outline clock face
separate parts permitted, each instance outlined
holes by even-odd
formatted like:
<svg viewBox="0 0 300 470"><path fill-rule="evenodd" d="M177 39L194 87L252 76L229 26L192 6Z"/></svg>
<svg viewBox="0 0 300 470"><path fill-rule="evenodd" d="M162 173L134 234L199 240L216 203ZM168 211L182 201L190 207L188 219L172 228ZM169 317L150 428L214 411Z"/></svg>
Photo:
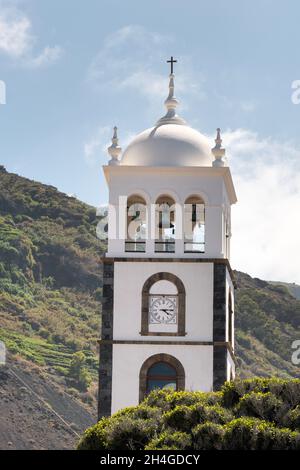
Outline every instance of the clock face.
<svg viewBox="0 0 300 470"><path fill-rule="evenodd" d="M169 295L160 295L154 296L154 295L150 297L149 315L150 319L150 324L177 324L177 297Z"/></svg>

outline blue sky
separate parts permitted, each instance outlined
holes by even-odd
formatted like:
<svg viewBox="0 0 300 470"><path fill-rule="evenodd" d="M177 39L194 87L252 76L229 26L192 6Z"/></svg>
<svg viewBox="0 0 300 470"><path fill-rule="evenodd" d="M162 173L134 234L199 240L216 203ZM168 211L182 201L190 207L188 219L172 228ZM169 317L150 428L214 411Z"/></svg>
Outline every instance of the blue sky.
<svg viewBox="0 0 300 470"><path fill-rule="evenodd" d="M75 0L0 0L0 76L7 88L6 105L0 105L0 162L9 170L54 186L91 204L98 205L106 201L107 194L100 166L108 160L105 150L115 124L119 127L120 144L124 147L132 135L152 125L164 113L163 100L166 96L169 70L165 61L172 54L179 60L176 66L176 94L181 101L180 113L192 126L213 138L216 127L222 127L240 202L234 211L233 265L258 276L300 282L295 256L299 258L298 250L300 179L300 106L291 103L292 81L300 79L299 38L300 3L296 1L245 0L207 1L154 0L145 2L130 0ZM249 257L249 245L254 247L256 255Z"/></svg>

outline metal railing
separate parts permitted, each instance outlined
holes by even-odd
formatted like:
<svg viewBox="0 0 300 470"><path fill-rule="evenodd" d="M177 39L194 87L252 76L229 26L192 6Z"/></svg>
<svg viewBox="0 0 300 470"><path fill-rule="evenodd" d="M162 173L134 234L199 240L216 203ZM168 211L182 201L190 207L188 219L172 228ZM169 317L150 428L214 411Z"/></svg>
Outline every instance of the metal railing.
<svg viewBox="0 0 300 470"><path fill-rule="evenodd" d="M125 252L145 252L146 250L146 242L141 240L137 241L130 240L126 240L125 243Z"/></svg>
<svg viewBox="0 0 300 470"><path fill-rule="evenodd" d="M155 252L160 252L175 253L175 240L156 240L155 243Z"/></svg>

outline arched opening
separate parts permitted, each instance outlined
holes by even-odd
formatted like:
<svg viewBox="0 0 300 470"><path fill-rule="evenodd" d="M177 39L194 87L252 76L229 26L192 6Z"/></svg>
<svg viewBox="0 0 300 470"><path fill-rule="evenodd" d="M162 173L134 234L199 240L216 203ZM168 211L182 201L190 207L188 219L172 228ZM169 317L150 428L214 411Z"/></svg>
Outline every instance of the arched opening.
<svg viewBox="0 0 300 470"><path fill-rule="evenodd" d="M171 273L161 272L153 275L145 281L142 291L141 335L168 335L185 336L185 311L186 297L184 285L180 279Z"/></svg>
<svg viewBox="0 0 300 470"><path fill-rule="evenodd" d="M150 393L153 389L163 389L168 388L173 390L177 390L177 376L175 368L168 364L164 362L158 362L149 368L147 375L147 381L146 394Z"/></svg>
<svg viewBox="0 0 300 470"><path fill-rule="evenodd" d="M146 203L143 197L137 195L133 195L128 198L127 203L127 220L126 231L125 252L145 252L146 248L147 228L147 210Z"/></svg>
<svg viewBox="0 0 300 470"><path fill-rule="evenodd" d="M155 221L155 252L166 252L175 253L175 202L172 197L166 195L162 195L156 200Z"/></svg>
<svg viewBox="0 0 300 470"><path fill-rule="evenodd" d="M203 200L198 196L191 196L186 199L184 206L184 251L188 253L192 252L205 253L205 205Z"/></svg>
<svg viewBox="0 0 300 470"><path fill-rule="evenodd" d="M142 366L140 372L140 402L144 399L147 394L156 389L164 389L169 388L176 391L185 389L185 376L184 369L179 360L172 356L167 354L157 354L147 359Z"/></svg>

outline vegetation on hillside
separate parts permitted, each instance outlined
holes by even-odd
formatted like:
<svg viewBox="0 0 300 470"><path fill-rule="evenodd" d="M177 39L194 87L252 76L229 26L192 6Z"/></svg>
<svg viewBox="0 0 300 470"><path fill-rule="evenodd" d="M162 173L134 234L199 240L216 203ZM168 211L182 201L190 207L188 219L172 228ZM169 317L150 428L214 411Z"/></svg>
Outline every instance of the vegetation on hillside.
<svg viewBox="0 0 300 470"><path fill-rule="evenodd" d="M101 274L99 260L103 247L95 235L96 219L95 209L73 198L58 192L55 188L37 183L7 172L0 166L0 338L4 340L10 352L23 357L46 368L52 375L65 380L67 386L84 391L90 382L89 374L96 380L98 362L96 353L101 307ZM74 374L74 356L81 351L81 368L86 378L84 387L77 370Z"/></svg>
<svg viewBox="0 0 300 470"><path fill-rule="evenodd" d="M286 286L271 283L254 278L240 272L235 273L237 283L235 319L236 331L236 350L238 361L238 372L241 377L260 376L300 377L300 368L292 364L291 360L292 352L292 342L299 339L300 323L300 302L291 294Z"/></svg>
<svg viewBox="0 0 300 470"><path fill-rule="evenodd" d="M151 392L139 406L123 409L109 418L103 418L95 425L87 430L78 445L78 450L242 450L300 450L300 380L266 379L257 378L249 380L239 380L225 384L220 392L209 393L197 392L176 392L169 390L159 390Z"/></svg>

